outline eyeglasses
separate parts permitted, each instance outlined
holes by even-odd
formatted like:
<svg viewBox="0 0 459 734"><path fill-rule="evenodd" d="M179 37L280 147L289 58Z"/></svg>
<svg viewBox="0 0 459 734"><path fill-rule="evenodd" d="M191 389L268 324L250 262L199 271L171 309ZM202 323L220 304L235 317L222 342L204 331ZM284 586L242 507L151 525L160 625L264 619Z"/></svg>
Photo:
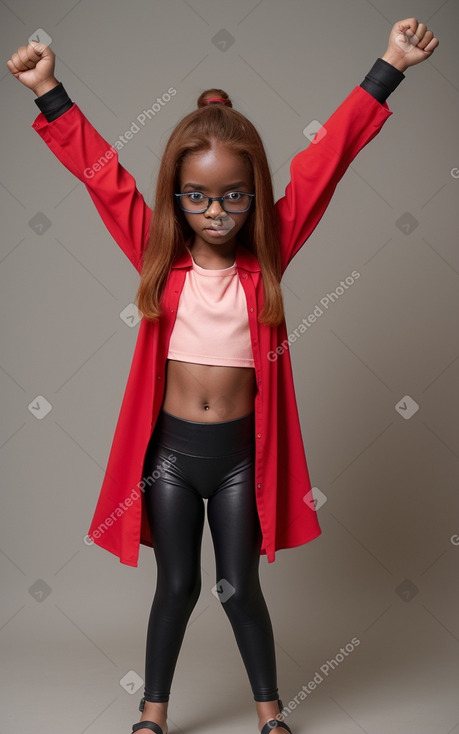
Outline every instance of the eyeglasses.
<svg viewBox="0 0 459 734"><path fill-rule="evenodd" d="M173 194L177 197L180 208L184 211L190 213L203 213L207 211L213 201L218 201L222 209L227 213L242 213L248 211L255 195L244 192L231 192L221 197L208 197L197 191L180 194Z"/></svg>

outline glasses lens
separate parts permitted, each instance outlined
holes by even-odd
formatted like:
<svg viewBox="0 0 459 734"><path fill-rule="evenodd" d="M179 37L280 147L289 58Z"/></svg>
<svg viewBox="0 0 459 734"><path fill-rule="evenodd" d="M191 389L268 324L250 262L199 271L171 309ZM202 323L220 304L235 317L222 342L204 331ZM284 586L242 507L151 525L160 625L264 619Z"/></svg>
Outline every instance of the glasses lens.
<svg viewBox="0 0 459 734"><path fill-rule="evenodd" d="M208 198L199 192L192 192L184 196L179 197L179 201L182 208L186 210L191 211L199 212L203 211L207 208L209 203Z"/></svg>
<svg viewBox="0 0 459 734"><path fill-rule="evenodd" d="M228 194L224 198L224 209L228 212L232 212L234 213L243 211L247 209L250 205L251 197L241 192L233 192Z"/></svg>
<svg viewBox="0 0 459 734"><path fill-rule="evenodd" d="M178 197L179 204L182 209L189 212L200 213L205 212L209 206L209 197L206 196L199 192L191 192ZM234 213L246 211L250 206L252 197L242 192L232 192L223 196L223 209L229 213Z"/></svg>

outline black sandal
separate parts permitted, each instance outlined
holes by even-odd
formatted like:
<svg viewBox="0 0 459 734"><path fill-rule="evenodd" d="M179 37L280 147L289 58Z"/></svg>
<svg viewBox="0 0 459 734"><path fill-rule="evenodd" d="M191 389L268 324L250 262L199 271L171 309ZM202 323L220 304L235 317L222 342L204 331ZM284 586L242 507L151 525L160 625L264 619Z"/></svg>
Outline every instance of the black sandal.
<svg viewBox="0 0 459 734"><path fill-rule="evenodd" d="M288 725L281 721L277 719L271 719L266 722L261 731L260 734L268 734L274 729L281 727L287 731L292 734L291 730ZM283 708L283 704L280 698L278 700L279 711L281 712Z"/></svg>
<svg viewBox="0 0 459 734"><path fill-rule="evenodd" d="M132 730L132 734L142 728L150 729L157 734L168 734L168 729L164 733L162 729L157 723L150 721L141 721L133 725ZM145 705L145 696L141 700L139 707L139 711L143 712Z"/></svg>

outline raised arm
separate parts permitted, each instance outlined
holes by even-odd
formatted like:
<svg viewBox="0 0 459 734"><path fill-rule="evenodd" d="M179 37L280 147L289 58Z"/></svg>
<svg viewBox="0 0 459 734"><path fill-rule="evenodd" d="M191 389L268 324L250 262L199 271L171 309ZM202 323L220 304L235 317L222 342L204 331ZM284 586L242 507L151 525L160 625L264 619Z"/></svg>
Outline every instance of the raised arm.
<svg viewBox="0 0 459 734"><path fill-rule="evenodd" d="M20 47L8 63L11 72L23 83L34 91L38 98L34 100L41 111L32 125L63 165L84 184L104 223L116 242L140 273L142 265L142 256L148 237L152 212L137 189L134 177L119 163L117 151L95 129L76 104L71 101L62 85L54 76L54 55L50 48L32 41L27 47Z"/></svg>
<svg viewBox="0 0 459 734"><path fill-rule="evenodd" d="M438 44L437 40L424 24L418 24L417 19L411 18L395 23L391 31L387 49L383 57L378 58L360 86L356 86L317 133L307 148L292 159L290 167L290 179L283 197L276 203L281 243L282 271L286 269L291 260L313 232L323 215L341 178L360 150L377 135L385 122L392 113L385 100L404 78L404 72L407 68L429 57Z"/></svg>

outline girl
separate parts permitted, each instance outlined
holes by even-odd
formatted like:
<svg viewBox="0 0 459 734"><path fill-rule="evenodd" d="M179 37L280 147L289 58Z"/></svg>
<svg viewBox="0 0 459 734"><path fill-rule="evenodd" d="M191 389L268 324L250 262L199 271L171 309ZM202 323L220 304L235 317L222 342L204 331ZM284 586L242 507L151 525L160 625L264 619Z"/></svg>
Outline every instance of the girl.
<svg viewBox="0 0 459 734"><path fill-rule="evenodd" d="M122 563L137 566L139 543L153 547L157 566L157 582L147 632L144 696L140 704L141 718L131 729L138 734L165 734L170 687L186 626L201 590L200 557L205 503L215 551L216 581L215 589L232 626L253 692L261 734L276 728L289 733L278 694L273 630L258 576L260 553L273 563L276 550L303 545L320 534L303 447L294 389L280 284L284 270L318 224L341 177L354 157L379 131L391 113L385 100L403 79L405 69L429 57L438 44L431 31L413 18L394 24L385 54L338 108L306 150L291 160L291 179L284 196L274 205L269 168L261 140L252 124L233 108L227 93L217 88L201 93L197 109L180 121L167 143L158 176L154 215L137 189L133 178L119 163L116 149L100 136L54 76L55 54L41 42L20 47L7 63L12 74L36 93L40 113L32 125L63 164L84 183L106 226L141 275L136 301L143 317L105 477L86 542L95 543L117 555Z"/></svg>

